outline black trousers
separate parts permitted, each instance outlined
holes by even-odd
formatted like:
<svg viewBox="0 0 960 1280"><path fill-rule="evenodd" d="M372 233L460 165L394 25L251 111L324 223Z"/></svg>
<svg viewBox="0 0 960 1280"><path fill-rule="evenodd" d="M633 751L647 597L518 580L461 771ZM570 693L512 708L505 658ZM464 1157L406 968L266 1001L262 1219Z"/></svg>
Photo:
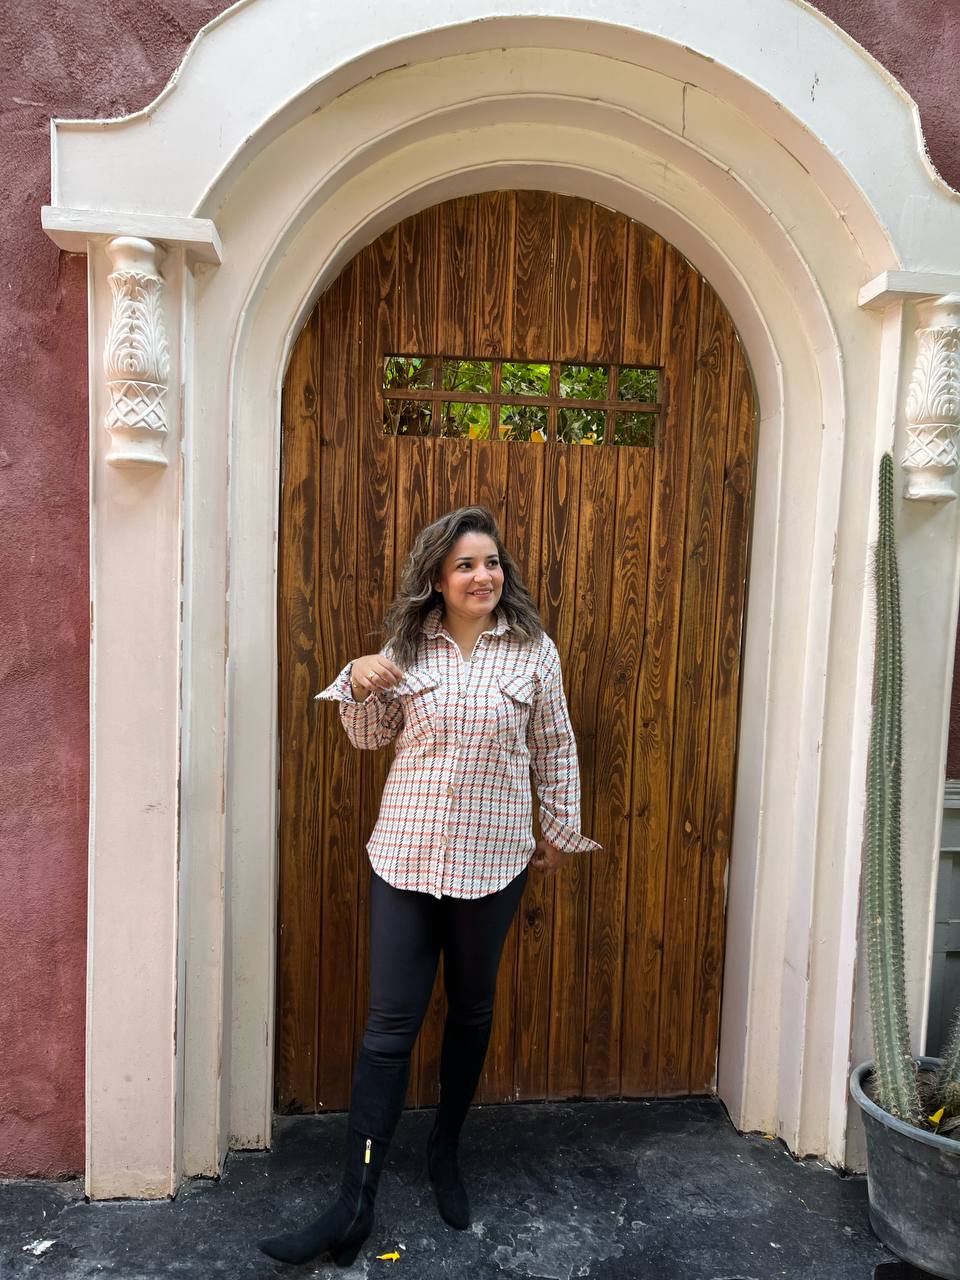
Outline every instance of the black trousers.
<svg viewBox="0 0 960 1280"><path fill-rule="evenodd" d="M497 975L505 938L521 898L529 870L527 866L501 890L475 899L438 898L423 892L394 888L373 871L370 882L371 953L370 960L370 1007L362 1044L370 1050L393 1055L411 1052L427 1009L442 951L449 1021L460 1025L485 1026L491 1023Z"/></svg>

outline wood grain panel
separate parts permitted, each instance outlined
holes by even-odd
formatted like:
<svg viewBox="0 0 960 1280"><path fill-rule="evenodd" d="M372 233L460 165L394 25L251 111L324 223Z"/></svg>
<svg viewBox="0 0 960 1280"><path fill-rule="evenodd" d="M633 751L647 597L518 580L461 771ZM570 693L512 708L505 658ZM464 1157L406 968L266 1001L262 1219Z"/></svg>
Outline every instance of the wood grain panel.
<svg viewBox="0 0 960 1280"><path fill-rule="evenodd" d="M398 239L400 258L400 282L399 299L400 321L398 342L404 352L419 355L434 354L437 318L438 242L439 208L435 206L420 212L405 221L403 234Z"/></svg>
<svg viewBox="0 0 960 1280"><path fill-rule="evenodd" d="M511 356L513 346L513 303L516 231L516 197L514 192L496 191L481 194L478 198L477 221L477 259L474 294L476 309L476 355L480 357Z"/></svg>
<svg viewBox="0 0 960 1280"><path fill-rule="evenodd" d="M709 705L726 427L730 386L730 351L724 315L712 288L702 285L693 413L690 434L690 462L672 743L672 785L665 911L658 1091L662 1093L688 1094L694 976L699 940L697 936L702 836L701 827L709 729Z"/></svg>
<svg viewBox="0 0 960 1280"><path fill-rule="evenodd" d="M589 312L589 292L591 204L585 200L570 197L557 200L555 240L556 280L555 286L554 359L565 360L585 359L586 336Z"/></svg>
<svg viewBox="0 0 960 1280"><path fill-rule="evenodd" d="M323 455L319 509L321 586L317 612L324 681L332 680L346 655L361 651L357 622L356 558L358 516L356 479L358 463L356 353L359 333L360 283L359 259L353 259L321 299L322 349L321 442ZM356 765L346 751L331 750L323 781L322 929L320 935L320 1016L317 1058L317 1106L323 1109L340 1105L349 1092L356 984L342 982L344 956L355 957L357 935L358 847L363 842ZM327 743L336 743L340 729L336 703L323 703L320 714Z"/></svg>
<svg viewBox="0 0 960 1280"><path fill-rule="evenodd" d="M316 802L327 735L320 733L310 697L319 680L315 610L318 556L317 490L320 477L318 383L319 312L314 311L298 337L287 369L282 402L282 427L285 444L281 480L281 499L284 515L279 552L279 652L280 824L288 835L287 856L281 860L278 895L276 1093L278 1107L286 1112L316 1111L316 1058L319 1009L319 946L321 915L320 855L320 808Z"/></svg>
<svg viewBox="0 0 960 1280"><path fill-rule="evenodd" d="M630 836L643 848L647 874L635 886L637 951L626 956L630 978L624 990L624 1031L623 1092L633 1096L659 1093L659 1073L662 955L665 925L666 871L671 852L668 844L671 754L676 670L675 666L690 443L689 436L699 301L700 277L671 245L665 255L661 350L667 407L659 431L652 505L645 640L639 678L633 775L635 827Z"/></svg>
<svg viewBox="0 0 960 1280"><path fill-rule="evenodd" d="M587 1047L583 1092L590 1097L616 1096L620 1090L623 989L625 978L625 932L632 924L627 912L630 859L630 788L636 685L643 645L653 455L649 449L616 449L617 474L611 483L616 494L610 552L613 575L606 650L597 716L598 731L593 746L596 782L593 799L591 833L604 847L604 857L591 858L590 960L587 977L585 1038Z"/></svg>
<svg viewBox="0 0 960 1280"><path fill-rule="evenodd" d="M437 321L437 350L445 354L458 355L474 352L477 315L475 283L478 197L472 196L448 202L440 207L439 228L441 255L439 266L439 301ZM434 451L434 517L447 510L470 504L473 499L473 472L475 449L469 439L450 437L444 440L443 447Z"/></svg>
<svg viewBox="0 0 960 1280"><path fill-rule="evenodd" d="M746 581L749 522L755 454L757 414L753 384L740 343L727 315L724 335L730 347L732 369L723 476L723 503L713 664L709 758L706 772L700 895L698 959L693 996L694 1020L691 1039L690 1092L715 1092L723 961L725 888L733 820L733 801L737 751L737 719L742 621Z"/></svg>
<svg viewBox="0 0 960 1280"><path fill-rule="evenodd" d="M542 360L552 357L552 339L554 296L554 232L555 198L550 192L536 191L516 192L516 232L513 337L510 354L518 360Z"/></svg>
<svg viewBox="0 0 960 1280"><path fill-rule="evenodd" d="M570 711L578 732L583 814L592 814L596 795L602 787L606 803L605 779L598 777L598 743L610 727L601 718L609 678L607 656L615 567L612 553L617 491L617 449L587 446L581 448L580 519L574 641L577 660L572 666L573 683ZM598 1079L606 1080L614 1039L619 1042L620 1010L591 1008L591 990L610 991L621 948L622 927L617 888L622 866L622 849L604 847L602 864L592 856L582 859L587 890L577 900L577 934L583 929L586 935L584 989L584 1047L579 1094L608 1096L606 1083L598 1091L594 1086ZM600 617L605 619L603 627L595 624Z"/></svg>
<svg viewBox="0 0 960 1280"><path fill-rule="evenodd" d="M591 239L589 285L587 303L588 320L586 354L587 360L604 363L622 361L626 265L628 242L628 221L622 215L599 205L592 205L590 212L590 233Z"/></svg>
<svg viewBox="0 0 960 1280"><path fill-rule="evenodd" d="M440 351L450 355L465 356L476 351L476 312L474 283L476 275L478 196L471 195L447 202L438 208L438 339Z"/></svg>
<svg viewBox="0 0 960 1280"><path fill-rule="evenodd" d="M551 1012L548 1081L548 1098L580 1096L582 1085L585 1015L587 924L587 902L590 868L586 859L573 858L556 879L554 898L554 929L551 978ZM560 653L566 695L575 727L580 704L576 696L576 681L582 669L576 644L582 639L583 609L571 607L586 579L578 573L584 512L579 500L584 449L550 443L547 460L554 462L552 484L554 494L552 567L557 583L553 626L543 619Z"/></svg>
<svg viewBox="0 0 960 1280"><path fill-rule="evenodd" d="M625 316L622 359L625 364L661 365L661 330L662 326L665 242L658 234L631 220L628 224L627 272L625 286Z"/></svg>
<svg viewBox="0 0 960 1280"><path fill-rule="evenodd" d="M580 758L583 828L604 846L601 853L573 858L556 878L533 872L502 956L490 1049L476 1100L665 1095L714 1090L728 860L732 822L741 636L755 443L755 400L746 361L728 314L691 265L654 231L587 200L538 191L496 191L458 198L412 215L368 245L323 294L295 346L284 387L279 600L281 778L276 1104L282 1110L345 1109L369 1000L369 864L364 852L394 749L356 753L339 727L336 705L309 699L349 658L381 647L380 624L412 542L423 525L458 506L482 503L492 511L558 650ZM381 387L383 353L658 366L664 406L653 447L385 436ZM435 1105L445 1006L441 963L411 1066L407 1105Z"/></svg>

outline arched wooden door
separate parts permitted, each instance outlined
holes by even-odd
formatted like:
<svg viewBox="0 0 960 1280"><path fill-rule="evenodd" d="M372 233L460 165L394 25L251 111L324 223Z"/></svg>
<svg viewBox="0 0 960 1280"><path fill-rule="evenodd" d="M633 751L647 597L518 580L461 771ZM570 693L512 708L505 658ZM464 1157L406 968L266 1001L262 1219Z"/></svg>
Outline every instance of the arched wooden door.
<svg viewBox="0 0 960 1280"><path fill-rule="evenodd" d="M482 503L492 509L559 648L581 763L584 828L605 851L575 858L556 879L533 873L505 948L497 994L494 1033L477 1101L703 1094L714 1090L738 711L738 683L756 419L750 374L731 320L709 285L674 248L644 226L590 201L537 191L499 191L452 200L403 220L361 251L324 293L297 340L284 386L279 611L281 789L276 1104L280 1111L344 1110L367 1008L369 837L393 749L357 753L341 730L335 704L311 700L349 658L378 649L377 627L412 539L422 525L459 504ZM408 1106L435 1103L444 1001L441 970L412 1064Z"/></svg>

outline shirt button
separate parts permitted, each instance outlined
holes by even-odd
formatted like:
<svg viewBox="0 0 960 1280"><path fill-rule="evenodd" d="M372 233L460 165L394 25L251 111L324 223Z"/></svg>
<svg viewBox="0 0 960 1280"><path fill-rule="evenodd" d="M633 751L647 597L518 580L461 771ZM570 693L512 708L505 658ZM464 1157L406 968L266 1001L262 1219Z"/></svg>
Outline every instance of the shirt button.
<svg viewBox="0 0 960 1280"><path fill-rule="evenodd" d="M447 847L448 842L446 836L442 836L440 840L440 847L445 850Z"/></svg>
<svg viewBox="0 0 960 1280"><path fill-rule="evenodd" d="M447 792L448 796L453 796L455 793L455 789L452 785L448 785Z"/></svg>

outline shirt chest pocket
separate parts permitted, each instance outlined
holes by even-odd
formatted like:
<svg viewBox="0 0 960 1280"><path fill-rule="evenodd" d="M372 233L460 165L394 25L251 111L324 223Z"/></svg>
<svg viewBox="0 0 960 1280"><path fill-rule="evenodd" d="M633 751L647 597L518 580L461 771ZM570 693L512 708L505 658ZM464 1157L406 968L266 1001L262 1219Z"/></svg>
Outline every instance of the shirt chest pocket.
<svg viewBox="0 0 960 1280"><path fill-rule="evenodd" d="M494 692L494 721L496 738L502 748L511 753L528 754L526 739L530 715L536 691L536 680L532 674L522 672L509 675L498 675Z"/></svg>
<svg viewBox="0 0 960 1280"><path fill-rule="evenodd" d="M392 695L401 702L403 709L403 727L397 739L398 747L420 748L430 746L436 737L439 695L438 691L443 683L443 678L431 670L414 668L406 672L404 677L392 690Z"/></svg>

